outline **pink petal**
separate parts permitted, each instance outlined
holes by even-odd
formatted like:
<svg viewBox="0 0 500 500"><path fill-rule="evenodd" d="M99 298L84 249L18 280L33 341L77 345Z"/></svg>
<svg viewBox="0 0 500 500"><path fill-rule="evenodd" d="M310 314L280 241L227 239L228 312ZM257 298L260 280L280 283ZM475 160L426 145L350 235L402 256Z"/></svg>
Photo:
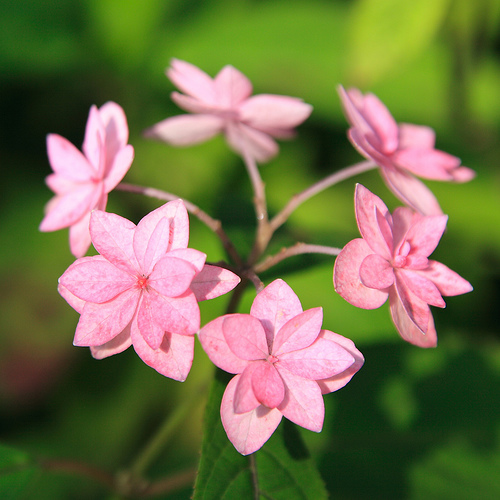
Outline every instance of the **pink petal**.
<svg viewBox="0 0 500 500"><path fill-rule="evenodd" d="M432 128L425 126L404 123L400 123L398 127L399 131L399 145L398 149L401 150L408 148L413 148L434 149L435 141L435 133Z"/></svg>
<svg viewBox="0 0 500 500"><path fill-rule="evenodd" d="M358 128L360 133L362 133L370 130L370 127L360 112L360 108L362 107L364 98L361 92L355 88L351 88L347 92L341 84L337 88L340 97L343 110L346 117L351 126Z"/></svg>
<svg viewBox="0 0 500 500"><path fill-rule="evenodd" d="M45 179L45 182L50 189L57 195L63 195L68 193L74 190L79 188L81 184L79 182L70 180L58 174L53 173L48 175ZM47 211L51 210L47 206Z"/></svg>
<svg viewBox="0 0 500 500"><path fill-rule="evenodd" d="M171 94L171 98L177 106L186 111L191 113L202 114L210 114L216 112L217 108L216 104L211 104L201 101L196 98L173 91Z"/></svg>
<svg viewBox="0 0 500 500"><path fill-rule="evenodd" d="M176 86L183 92L209 104L216 104L215 86L212 79L204 72L197 67L187 62L176 59L172 59L170 68L167 69L166 75L172 82Z"/></svg>
<svg viewBox="0 0 500 500"><path fill-rule="evenodd" d="M69 231L69 242L71 253L77 258L84 256L88 250L91 244L91 240L89 228L91 212L88 212L78 221L70 226Z"/></svg>
<svg viewBox="0 0 500 500"><path fill-rule="evenodd" d="M372 159L376 163L383 168L392 168L392 164L391 157L385 154L378 149L380 146L375 137L362 133L359 128L352 127L347 131L348 138L357 151L368 159Z"/></svg>
<svg viewBox="0 0 500 500"><path fill-rule="evenodd" d="M258 401L263 405L269 408L276 408L283 401L285 394L285 388L282 380L275 367L270 362L259 362L252 374L252 386L254 394Z"/></svg>
<svg viewBox="0 0 500 500"><path fill-rule="evenodd" d="M261 405L254 410L241 414L234 413L234 394L240 376L236 375L229 383L224 393L221 405L221 417L222 423L228 437L239 453L246 455L253 453L262 447L278 426L282 418L282 414L279 410L267 408Z"/></svg>
<svg viewBox="0 0 500 500"><path fill-rule="evenodd" d="M460 159L447 153L434 149L412 148L408 148L394 152L392 159L395 164L399 167L407 170L420 177L436 180L449 181L453 179L450 170L457 168L460 164Z"/></svg>
<svg viewBox="0 0 500 500"><path fill-rule="evenodd" d="M163 330L183 335L192 335L198 331L200 327L200 310L194 294L188 290L185 294L174 298L168 297L160 294L153 289L148 292L148 298L154 320Z"/></svg>
<svg viewBox="0 0 500 500"><path fill-rule="evenodd" d="M130 322L136 311L139 295L136 290L132 289L124 292L108 302L97 304L89 302L85 303L75 334L74 343L75 346L99 346L106 343L123 331Z"/></svg>
<svg viewBox="0 0 500 500"><path fill-rule="evenodd" d="M419 273L405 269L400 269L398 272L398 277L403 280L407 288L415 295L423 301L430 305L438 307L444 308L446 305L438 289L434 283Z"/></svg>
<svg viewBox="0 0 500 500"><path fill-rule="evenodd" d="M187 211L182 200L175 200L165 204L147 215L140 221L135 232L133 243L134 251L138 261L147 268L152 268L158 259L164 256L166 252L179 248L184 249L187 247L189 238L189 221ZM156 228L162 219L166 219L168 223L163 221L159 228Z"/></svg>
<svg viewBox="0 0 500 500"><path fill-rule="evenodd" d="M210 114L197 114L195 115L181 115L168 118L156 124L145 132L146 137L158 139L176 146L187 146L201 143L213 137L223 130L224 123L223 118Z"/></svg>
<svg viewBox="0 0 500 500"><path fill-rule="evenodd" d="M108 193L114 189L119 184L130 168L134 158L134 148L129 144L122 149L114 156L113 161L105 175L104 184L105 191Z"/></svg>
<svg viewBox="0 0 500 500"><path fill-rule="evenodd" d="M396 272L395 288L399 299L406 314L415 325L425 334L429 322L429 318L431 315L428 304L410 291L400 273Z"/></svg>
<svg viewBox="0 0 500 500"><path fill-rule="evenodd" d="M394 273L392 265L382 257L376 254L370 254L362 262L359 271L359 276L362 284L367 287L372 289L383 290L388 288L394 283Z"/></svg>
<svg viewBox="0 0 500 500"><path fill-rule="evenodd" d="M442 215L443 213L433 193L422 182L403 170L399 169L382 169L381 174L383 179L391 191L402 201L407 205L424 215Z"/></svg>
<svg viewBox="0 0 500 500"><path fill-rule="evenodd" d="M179 335L169 332L165 332L162 343L157 350L151 349L144 340L133 321L131 331L131 338L135 351L144 362L161 374L165 376L181 382L187 378L192 365L194 353L194 336Z"/></svg>
<svg viewBox="0 0 500 500"><path fill-rule="evenodd" d="M267 162L278 153L279 149L277 143L267 134L253 128L242 123L227 123L225 129L225 135L228 143L234 151L243 156L247 155L251 156L254 160L260 163Z"/></svg>
<svg viewBox="0 0 500 500"><path fill-rule="evenodd" d="M58 287L58 291L63 298L68 302L68 304L80 314L82 314L85 302L74 295L65 287L59 283Z"/></svg>
<svg viewBox="0 0 500 500"><path fill-rule="evenodd" d="M195 295L198 301L206 300L215 298L228 292L236 287L240 283L241 279L237 275L226 269L217 266L209 265L205 265L198 275L192 280L190 287L191 290Z"/></svg>
<svg viewBox="0 0 500 500"><path fill-rule="evenodd" d="M273 345L273 355L281 358L283 354L303 349L311 345L317 338L321 329L323 318L323 312L321 307L317 307L303 312L292 318L284 324L276 334Z"/></svg>
<svg viewBox="0 0 500 500"><path fill-rule="evenodd" d="M223 333L222 327L225 317L221 316L205 325L200 331L198 336L201 344L204 350L212 362L224 371L235 374L242 373L248 364L248 362L236 356L229 347Z"/></svg>
<svg viewBox="0 0 500 500"><path fill-rule="evenodd" d="M380 144L380 150L385 154L390 154L396 150L398 146L398 137L399 133L397 124L387 108L374 94L366 94L363 100L363 107L359 110L365 120L371 127L375 133Z"/></svg>
<svg viewBox="0 0 500 500"><path fill-rule="evenodd" d="M77 222L88 212L95 208L97 202L102 193L102 184L86 183L82 183L74 190L68 193L54 198L50 204L50 211L46 214L39 227L40 231L55 231L63 228L68 227Z"/></svg>
<svg viewBox="0 0 500 500"><path fill-rule="evenodd" d="M248 78L235 68L229 65L228 65L221 69L214 79L214 85L216 96L217 105L224 109L235 109L235 107L250 96L252 92L252 85Z"/></svg>
<svg viewBox="0 0 500 500"><path fill-rule="evenodd" d="M99 108L99 113L102 121L105 127L106 138L105 143L106 152L108 157L112 158L117 155L119 151L127 145L129 134L128 126L126 116L122 107L111 101L109 101Z"/></svg>
<svg viewBox="0 0 500 500"><path fill-rule="evenodd" d="M250 361L255 360L266 359L269 354L264 328L259 320L248 314L231 314L225 316L222 326L224 337L229 347L234 354L241 359Z"/></svg>
<svg viewBox="0 0 500 500"><path fill-rule="evenodd" d="M394 255L398 255L401 253L402 249L406 242L406 237L410 227L423 217L420 213L416 212L410 208L406 207L397 207L393 213L393 234L394 242L393 240Z"/></svg>
<svg viewBox="0 0 500 500"><path fill-rule="evenodd" d="M397 290L393 288L390 295L390 308L392 319L399 333L403 339L417 346L426 348L431 347L435 347L437 344L437 336L432 316L433 315L429 314L425 333L416 325L408 315L398 295Z"/></svg>
<svg viewBox="0 0 500 500"><path fill-rule="evenodd" d="M364 362L364 358L362 354L355 346L351 340L328 330L322 330L319 337L328 341L333 342L341 346L352 355L355 361L352 365L342 372L327 379L317 380L317 382L323 394L329 393L338 390L346 385L362 366Z"/></svg>
<svg viewBox="0 0 500 500"><path fill-rule="evenodd" d="M106 158L105 147L105 141L106 135L104 125L98 110L94 104L90 110L87 122L84 140L82 148L87 158L92 165L94 170L94 175L98 175L102 179L105 172L105 163Z"/></svg>
<svg viewBox="0 0 500 500"><path fill-rule="evenodd" d="M266 333L267 343L271 350L275 334L282 328L285 323L302 312L302 306L297 296L293 291L290 286L280 279L277 279L267 286L256 296L251 307L250 314L254 317L259 319Z"/></svg>
<svg viewBox="0 0 500 500"><path fill-rule="evenodd" d="M314 381L302 378L283 368L277 364L276 367L284 382L286 388L285 397L283 401L278 408L283 414L287 418L296 424L315 432L320 432L323 426L324 414L324 404L320 389L317 383Z"/></svg>
<svg viewBox="0 0 500 500"><path fill-rule="evenodd" d="M130 333L130 323L123 331L111 340L104 344L100 346L91 346L90 348L92 356L96 359L103 359L110 356L121 353L129 347L132 343Z"/></svg>
<svg viewBox="0 0 500 500"><path fill-rule="evenodd" d="M239 107L240 113L240 119L252 127L268 133L274 129L291 129L296 127L308 118L312 111L312 106L303 102L301 99L285 96L261 94L249 98Z"/></svg>
<svg viewBox="0 0 500 500"><path fill-rule="evenodd" d="M150 294L146 292L147 293L142 293L141 301L138 307L136 322L140 334L147 344L152 350L157 350L160 346L163 340L165 329L157 323L155 319L156 315L156 311L154 311L155 303L150 300Z"/></svg>
<svg viewBox="0 0 500 500"><path fill-rule="evenodd" d="M368 255L372 255L373 251L363 239L359 238L353 240L347 244L336 258L333 277L335 290L341 296L352 305L366 309L374 309L380 307L387 299L389 293L364 286L361 281L360 276L360 267L363 261Z"/></svg>
<svg viewBox="0 0 500 500"><path fill-rule="evenodd" d="M311 380L318 380L328 378L343 372L353 364L355 360L349 351L345 349L338 344L326 340L322 338L317 338L313 344L303 349L282 354L276 364L277 367L282 367L296 375Z"/></svg>
<svg viewBox="0 0 500 500"><path fill-rule="evenodd" d="M93 244L97 251L111 263L120 269L133 275L137 273L139 267L134 254L133 244L132 244L136 227L131 221L112 213L108 213L100 210L96 210L92 212L90 220L90 233Z"/></svg>
<svg viewBox="0 0 500 500"><path fill-rule="evenodd" d="M454 182L462 183L470 181L476 177L476 172L470 168L463 166L454 169L450 172L453 178Z"/></svg>
<svg viewBox="0 0 500 500"><path fill-rule="evenodd" d="M380 198L372 193L367 188L357 183L355 193L355 206L356 218L359 230L366 243L372 248L373 252L379 254L387 260L390 260L392 256L392 232L388 221L392 219L386 206Z"/></svg>
<svg viewBox="0 0 500 500"><path fill-rule="evenodd" d="M256 361L248 363L246 367L238 378L238 382L236 385L234 396L234 412L238 414L246 413L253 410L261 405L256 397L254 391L252 384L253 374L257 369L261 363L266 363L266 361Z"/></svg>
<svg viewBox="0 0 500 500"><path fill-rule="evenodd" d="M88 259L79 259L72 264L59 279L59 283L69 290L73 294L82 300L97 303L102 303L112 299L119 294L132 287L135 283L135 279L129 274L116 267L100 256L95 256Z"/></svg>
<svg viewBox="0 0 500 500"><path fill-rule="evenodd" d="M406 240L410 245L410 254L421 255L427 257L435 250L445 230L448 219L448 216L444 215L439 215L437 216L428 216L419 218L409 229L406 236Z"/></svg>
<svg viewBox="0 0 500 500"><path fill-rule="evenodd" d="M169 297L176 297L182 295L190 286L191 282L197 271L195 267L189 262L178 258L172 257L168 254L157 262L148 280L149 285L162 295Z"/></svg>
<svg viewBox="0 0 500 500"><path fill-rule="evenodd" d="M206 258L206 254L200 251L194 249L188 248L180 248L168 252L168 257L174 257L185 261L192 265L196 270L198 278L200 272L202 271L205 265ZM215 267L214 265L209 267Z"/></svg>
<svg viewBox="0 0 500 500"><path fill-rule="evenodd" d="M454 296L469 292L473 290L472 285L466 280L443 264L434 260L430 260L427 269L417 272L434 283L437 287L440 293L445 296Z"/></svg>
<svg viewBox="0 0 500 500"><path fill-rule="evenodd" d="M75 146L62 136L55 134L49 134L47 137L47 151L50 164L55 173L69 180L77 182L91 182L97 174L97 170L79 150Z"/></svg>

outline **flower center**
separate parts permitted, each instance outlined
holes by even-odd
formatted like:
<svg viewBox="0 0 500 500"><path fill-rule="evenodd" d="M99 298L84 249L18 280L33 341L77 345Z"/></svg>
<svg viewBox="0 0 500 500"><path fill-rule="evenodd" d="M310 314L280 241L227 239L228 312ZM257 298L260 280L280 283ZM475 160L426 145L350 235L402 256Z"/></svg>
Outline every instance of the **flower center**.
<svg viewBox="0 0 500 500"><path fill-rule="evenodd" d="M148 281L149 277L141 276L137 278L137 288L141 290L147 290L148 288Z"/></svg>
<svg viewBox="0 0 500 500"><path fill-rule="evenodd" d="M269 356L268 354L267 361L272 364L273 364L279 360L278 357L274 356L271 353Z"/></svg>

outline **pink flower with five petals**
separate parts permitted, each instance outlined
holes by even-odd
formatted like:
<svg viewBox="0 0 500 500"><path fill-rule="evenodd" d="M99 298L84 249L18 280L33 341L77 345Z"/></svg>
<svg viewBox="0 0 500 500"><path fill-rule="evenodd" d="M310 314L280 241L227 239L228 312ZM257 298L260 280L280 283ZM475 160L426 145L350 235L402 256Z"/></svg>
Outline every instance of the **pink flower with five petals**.
<svg viewBox="0 0 500 500"><path fill-rule="evenodd" d="M205 264L206 255L188 247L189 223L186 209L181 199L167 203L144 217L137 225L117 215L96 210L91 214L90 231L93 245L101 255L77 259L59 279L59 292L81 316L75 332L74 345L89 346L94 357L100 359L122 352L132 344L143 361L165 376L182 381L187 377L193 360L194 336L200 326L200 314L198 301L216 297L233 289L240 281L239 277L225 269Z"/></svg>
<svg viewBox="0 0 500 500"><path fill-rule="evenodd" d="M122 108L114 102L108 102L98 109L95 105L90 110L83 145L83 154L66 139L56 134L50 134L47 138L47 148L49 161L54 172L46 178L46 184L56 193L46 206L46 214L40 225L40 231L55 231L66 227L70 228L70 249L75 257L82 257L87 251L91 242L89 231L90 212L94 209L105 210L108 194L124 177L131 165L134 155L133 146L127 145L128 137L128 127L126 118Z"/></svg>
<svg viewBox="0 0 500 500"><path fill-rule="evenodd" d="M154 137L174 145L183 146L200 143L223 132L229 145L241 155L247 154L260 163L267 161L277 154L278 146L273 138L287 138L293 136L293 129L307 119L313 107L297 98L285 96L264 94L252 96L252 85L246 76L230 65L226 66L212 79L204 72L192 64L174 58L166 74L170 79L184 94L173 92L171 96L176 104L194 115L182 115L169 118L155 125L146 132L147 136Z"/></svg>
<svg viewBox="0 0 500 500"><path fill-rule="evenodd" d="M228 437L238 451L244 455L252 453L262 447L280 423L282 416L301 426L316 432L321 431L324 418L324 407L322 395L339 389L347 383L363 364L364 358L351 341L335 333L321 329L323 316L321 307L303 311L299 299L284 281L277 279L256 296L249 314L232 314L219 317L202 328L199 334L200 342L211 360L220 368L236 375L228 384L221 403L221 416L223 425Z"/></svg>
<svg viewBox="0 0 500 500"><path fill-rule="evenodd" d="M356 149L365 157L372 160L380 166L382 178L393 193L407 205L424 215L442 215L442 211L433 193L420 181L415 176L433 180L467 182L475 177L475 171L461 165L460 159L445 152L435 149L435 132L429 127L403 123L398 125L387 108L376 96L370 93L363 95L358 89L352 88L347 91L340 85L339 92L345 114L351 126L348 132L348 137Z"/></svg>
<svg viewBox="0 0 500 500"><path fill-rule="evenodd" d="M442 296L454 296L472 291L470 283L444 265L428 258L439 242L445 229L447 221L447 215L423 216L406 207L397 207L392 216L383 201L359 183L356 188L355 199L356 219L362 238L354 239L346 245L337 257L334 268L334 289L352 305L366 309L376 309L389 300L392 319L402 339L421 347L434 347L437 343L437 336L429 306L446 307Z"/></svg>

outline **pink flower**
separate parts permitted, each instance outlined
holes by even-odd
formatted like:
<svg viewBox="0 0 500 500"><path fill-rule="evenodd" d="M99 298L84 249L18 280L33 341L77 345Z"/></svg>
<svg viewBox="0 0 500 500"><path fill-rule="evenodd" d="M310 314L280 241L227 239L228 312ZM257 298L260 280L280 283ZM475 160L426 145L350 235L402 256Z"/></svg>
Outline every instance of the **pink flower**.
<svg viewBox="0 0 500 500"><path fill-rule="evenodd" d="M362 238L352 240L343 249L336 259L334 270L334 285L337 292L352 305L366 309L377 309L389 299L391 315L400 336L409 342L421 347L434 347L437 343L437 337L429 305L445 308L445 303L442 296L455 296L472 290L470 283L441 263L427 259L436 247L445 229L447 221L447 215L423 216L405 207L396 208L392 216L381 199L359 184L356 188L355 199L356 219Z"/></svg>
<svg viewBox="0 0 500 500"><path fill-rule="evenodd" d="M256 161L265 162L277 154L278 146L273 138L287 138L293 136L293 128L302 123L311 113L312 107L297 98L284 96L263 94L250 97L252 92L252 84L244 75L231 66L225 66L213 80L204 72L192 64L174 58L166 74L170 79L184 94L173 92L171 97L178 106L195 115L182 115L166 119L149 129L146 134L177 146L197 144L213 137L218 133L223 132L229 145L238 153L251 155Z"/></svg>
<svg viewBox="0 0 500 500"><path fill-rule="evenodd" d="M189 224L187 212L182 200L167 203L144 217L137 225L117 215L100 211L91 212L90 233L93 245L101 255L77 259L59 279L59 292L81 316L75 332L74 344L78 346L90 346L92 354L97 360L121 352L132 344L143 361L165 376L182 381L187 377L193 360L194 334L200 328L200 313L197 301L214 298L229 291L239 283L239 278L228 270L205 264L206 255L196 250L188 248Z"/></svg>
<svg viewBox="0 0 500 500"><path fill-rule="evenodd" d="M398 125L384 104L374 94L363 95L359 90L354 88L347 91L341 86L338 87L345 114L351 126L348 132L348 136L352 144L362 155L378 164L381 168L381 174L389 189L401 200L410 207L424 215L442 215L442 211L434 195L424 184L414 177L414 175L428 179L445 181L466 182L475 177L475 171L461 165L460 159L445 152L435 149L435 132L429 127L402 123Z"/></svg>
<svg viewBox="0 0 500 500"><path fill-rule="evenodd" d="M40 231L55 231L66 227L70 228L70 249L75 257L81 257L86 253L90 245L89 225L90 213L93 209L105 210L108 194L122 179L130 167L133 160L134 152L132 145L127 145L128 137L128 128L125 115L121 107L115 103L109 101L99 109L94 105L90 110L83 145L83 154L66 139L56 134L50 134L47 138L47 146L49 161L54 172L46 178L47 185L56 193L46 207L46 214L40 225Z"/></svg>
<svg viewBox="0 0 500 500"><path fill-rule="evenodd" d="M316 432L321 431L324 418L323 394L342 388L362 366L364 358L351 341L330 331L320 329L323 317L321 308L310 309L303 312L299 299L285 282L277 279L256 296L249 314L231 314L217 318L201 329L199 336L202 345L211 360L220 368L236 375L228 384L221 403L221 416L223 425L228 437L238 451L244 455L255 452L267 441L279 424L283 415L294 423Z"/></svg>

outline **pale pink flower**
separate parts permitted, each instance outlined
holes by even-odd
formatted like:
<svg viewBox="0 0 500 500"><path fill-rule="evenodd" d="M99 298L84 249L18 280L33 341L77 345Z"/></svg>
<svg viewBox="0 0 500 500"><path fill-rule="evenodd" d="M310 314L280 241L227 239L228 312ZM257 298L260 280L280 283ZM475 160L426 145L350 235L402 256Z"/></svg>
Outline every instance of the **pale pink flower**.
<svg viewBox="0 0 500 500"><path fill-rule="evenodd" d="M75 257L82 257L87 251L91 243L89 231L90 212L94 209L105 210L108 194L124 177L133 162L134 151L132 145L127 145L128 137L128 127L126 118L122 108L114 102L108 102L98 109L95 105L91 107L87 123L83 145L83 154L66 139L56 134L50 134L47 138L47 149L50 164L54 172L46 178L46 183L55 194L46 206L46 214L40 225L40 231L55 231L69 226L70 249Z"/></svg>
<svg viewBox="0 0 500 500"><path fill-rule="evenodd" d="M174 92L170 95L176 104L194 115L182 115L166 119L147 130L146 135L160 139L177 146L184 146L200 143L222 132L230 146L241 155L248 153L255 161L266 162L278 153L278 146L273 138L290 138L293 134L293 129L307 119L313 108L300 99L286 96L263 94L252 96L252 85L246 76L230 65L225 66L213 79L194 65L174 58L166 75L184 94Z"/></svg>
<svg viewBox="0 0 500 500"><path fill-rule="evenodd" d="M473 290L471 284L444 265L428 258L439 242L445 229L447 221L447 215L423 216L406 207L397 207L392 216L383 201L360 184L356 186L355 200L356 219L362 238L354 239L346 245L336 259L334 270L334 289L352 305L366 309L376 309L389 300L392 319L402 339L421 347L434 347L437 343L437 336L429 306L446 307L442 296L456 296Z"/></svg>
<svg viewBox="0 0 500 500"><path fill-rule="evenodd" d="M189 224L186 208L180 199L165 204L144 217L137 225L117 215L97 210L91 213L90 232L93 244L100 255L77 259L59 279L59 292L81 316L75 332L74 346L91 346L92 355L98 359L122 352L132 344L143 361L165 376L182 381L187 377L193 360L194 334L200 328L200 313L197 301L214 298L229 291L239 283L240 279L230 271L215 266L205 265L206 255L196 250L188 248Z"/></svg>
<svg viewBox="0 0 500 500"><path fill-rule="evenodd" d="M351 126L348 132L348 136L352 144L363 156L374 161L379 167L383 179L391 191L404 203L424 215L442 215L442 211L434 195L415 175L427 179L445 181L466 182L474 178L476 172L462 165L460 159L445 152L435 149L435 133L431 128L412 124L397 124L387 108L376 96L370 93L364 95L357 89L353 88L346 91L343 87L339 86L339 92L345 114Z"/></svg>
<svg viewBox="0 0 500 500"><path fill-rule="evenodd" d="M322 395L339 389L347 383L363 364L364 358L351 341L335 333L321 329L323 316L321 307L303 311L299 299L284 281L277 279L258 294L253 303L250 314L232 314L219 317L202 328L199 334L200 342L211 360L220 368L236 375L228 384L221 403L221 416L223 425L228 437L238 451L244 455L252 453L262 447L280 423L282 416L301 426L316 432L321 431L324 418L324 405Z"/></svg>

